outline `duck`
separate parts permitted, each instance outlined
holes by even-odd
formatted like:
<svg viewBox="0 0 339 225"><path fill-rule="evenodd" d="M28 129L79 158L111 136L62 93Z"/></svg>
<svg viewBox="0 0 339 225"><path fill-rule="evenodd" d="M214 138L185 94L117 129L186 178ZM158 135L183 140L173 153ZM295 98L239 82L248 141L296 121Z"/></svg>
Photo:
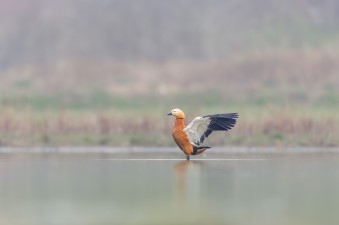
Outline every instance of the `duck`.
<svg viewBox="0 0 339 225"><path fill-rule="evenodd" d="M186 156L186 160L190 160L190 155L198 155L202 153L211 147L202 145L205 139L214 131L227 131L231 129L235 126L238 113L227 113L199 116L194 119L186 126L185 123L185 113L181 110L177 108L171 110L167 115L176 117L172 129L172 136L174 140L177 145L182 151Z"/></svg>

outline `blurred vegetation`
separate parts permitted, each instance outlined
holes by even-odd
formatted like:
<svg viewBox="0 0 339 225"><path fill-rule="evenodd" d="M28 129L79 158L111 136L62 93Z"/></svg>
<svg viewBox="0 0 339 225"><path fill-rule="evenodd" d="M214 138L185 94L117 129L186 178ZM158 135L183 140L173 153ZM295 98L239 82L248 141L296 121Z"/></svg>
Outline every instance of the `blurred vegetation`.
<svg viewBox="0 0 339 225"><path fill-rule="evenodd" d="M227 134L220 133L212 135L209 141L215 145L298 146L337 146L339 142L337 134L339 130L339 93L338 86L339 56L323 49L316 51L301 51L277 53L239 55L224 61L200 62L136 63L131 71L128 63L106 65L108 71L121 71L113 76L106 72L95 78L95 83L81 80L83 73L72 77L80 76L72 83L65 77L53 78L52 82L48 79L34 79L36 73L24 79L8 79L1 92L0 104L0 141L2 145L117 145L121 146L138 145L173 145L170 132L173 119L166 116L167 112L176 107L182 108L187 113L189 121L199 115L227 112L238 112L240 116L236 127ZM101 65L87 65L92 70L100 69Z"/></svg>
<svg viewBox="0 0 339 225"><path fill-rule="evenodd" d="M24 2L1 0L0 25L2 29L0 36L0 145L173 145L170 133L173 119L165 116L168 111L177 107L186 111L189 120L199 115L227 112L238 112L240 116L236 127L227 134L214 134L208 140L214 145L339 146L339 75L339 4L336 0L312 1L229 0L225 1L181 0L167 1L147 0L134 1L118 0L108 0L97 2L87 0L55 1L30 0Z"/></svg>

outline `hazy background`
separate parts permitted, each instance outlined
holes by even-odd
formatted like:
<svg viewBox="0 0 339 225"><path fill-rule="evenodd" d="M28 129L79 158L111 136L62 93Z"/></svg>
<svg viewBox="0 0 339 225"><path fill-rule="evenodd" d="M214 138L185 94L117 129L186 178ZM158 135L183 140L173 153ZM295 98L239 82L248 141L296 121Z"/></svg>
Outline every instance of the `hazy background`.
<svg viewBox="0 0 339 225"><path fill-rule="evenodd" d="M240 117L235 129L227 134L212 135L210 142L215 145L280 146L339 146L339 2L335 0L208 0L173 0L169 1L149 0L0 0L0 145L117 145L121 146L138 145L173 145L170 134L172 119L164 115L174 107L182 108L191 119L198 115L227 112L238 112Z"/></svg>

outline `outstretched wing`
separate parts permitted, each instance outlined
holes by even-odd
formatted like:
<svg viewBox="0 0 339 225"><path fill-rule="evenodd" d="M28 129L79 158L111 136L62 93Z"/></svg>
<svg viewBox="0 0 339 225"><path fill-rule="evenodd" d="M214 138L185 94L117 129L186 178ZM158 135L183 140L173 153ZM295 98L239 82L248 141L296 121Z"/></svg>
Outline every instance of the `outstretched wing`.
<svg viewBox="0 0 339 225"><path fill-rule="evenodd" d="M189 124L187 126L184 130L187 135L190 142L193 145L199 146L213 131L225 131L229 130L234 126L236 122L236 118L238 118L238 114L236 113L229 113L227 114L221 114L209 115L201 117L197 117Z"/></svg>

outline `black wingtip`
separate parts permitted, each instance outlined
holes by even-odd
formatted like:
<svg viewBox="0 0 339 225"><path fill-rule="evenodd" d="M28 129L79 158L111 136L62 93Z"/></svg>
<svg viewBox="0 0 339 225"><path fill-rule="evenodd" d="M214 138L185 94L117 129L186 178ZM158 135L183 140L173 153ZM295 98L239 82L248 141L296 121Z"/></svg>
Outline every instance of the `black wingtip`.
<svg viewBox="0 0 339 225"><path fill-rule="evenodd" d="M203 135L201 136L198 144L200 144L214 131L227 131L233 128L235 125L237 121L238 115L239 117L238 113L225 113L221 114L216 114L203 116L203 118L209 118L209 124Z"/></svg>
<svg viewBox="0 0 339 225"><path fill-rule="evenodd" d="M239 114L237 113L224 113L222 114L216 114L203 116L205 119L205 117L214 118L222 118L235 119L239 117Z"/></svg>
<svg viewBox="0 0 339 225"><path fill-rule="evenodd" d="M233 128L235 125L237 121L236 120L238 117L238 113L226 113L222 114L218 114L203 116L210 118L210 123L207 130L205 132L203 136L201 137L200 142L201 144L204 140L204 139L208 137L213 131L227 131Z"/></svg>

